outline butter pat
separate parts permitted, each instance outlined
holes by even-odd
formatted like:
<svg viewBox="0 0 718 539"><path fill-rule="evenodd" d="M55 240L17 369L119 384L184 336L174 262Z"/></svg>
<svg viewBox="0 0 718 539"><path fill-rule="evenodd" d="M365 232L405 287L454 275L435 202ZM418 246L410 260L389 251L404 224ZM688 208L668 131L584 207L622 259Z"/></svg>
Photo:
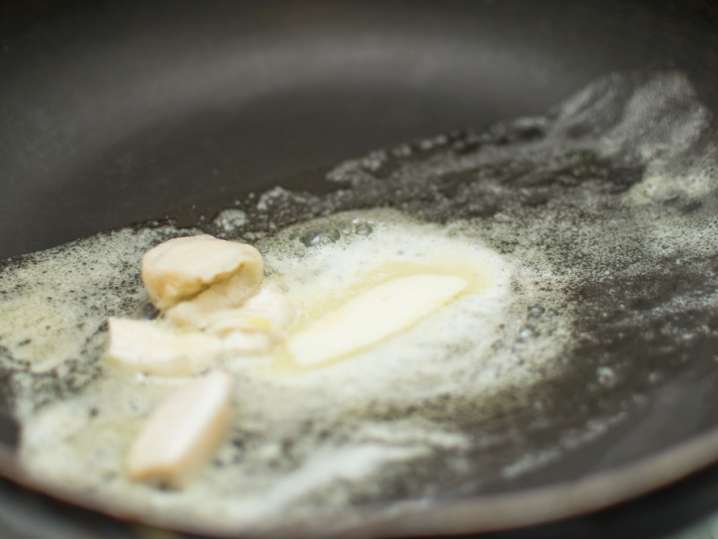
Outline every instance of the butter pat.
<svg viewBox="0 0 718 539"><path fill-rule="evenodd" d="M180 332L152 321L109 318L109 345L107 353L108 359L123 367L150 374L169 376L182 376L199 372L209 367L224 348L224 344L220 339L200 333L190 333Z"/></svg>
<svg viewBox="0 0 718 539"><path fill-rule="evenodd" d="M128 475L135 480L155 480L179 487L203 466L216 450L225 436L231 421L231 397L233 385L232 377L225 373L216 371L189 383L170 395L152 414L130 449L127 464Z"/></svg>
<svg viewBox="0 0 718 539"><path fill-rule="evenodd" d="M263 263L261 255L256 248L246 244L218 239L208 235L199 235L172 239L162 243L147 252L142 258L141 277L153 304L163 311L178 303L193 298L214 285L233 279L231 286L232 301L241 302L255 292L263 277Z"/></svg>
<svg viewBox="0 0 718 539"><path fill-rule="evenodd" d="M301 366L310 367L360 351L388 337L407 329L453 299L468 287L467 281L461 277L442 274L415 274L390 280L362 292L289 337L288 350L294 361Z"/></svg>

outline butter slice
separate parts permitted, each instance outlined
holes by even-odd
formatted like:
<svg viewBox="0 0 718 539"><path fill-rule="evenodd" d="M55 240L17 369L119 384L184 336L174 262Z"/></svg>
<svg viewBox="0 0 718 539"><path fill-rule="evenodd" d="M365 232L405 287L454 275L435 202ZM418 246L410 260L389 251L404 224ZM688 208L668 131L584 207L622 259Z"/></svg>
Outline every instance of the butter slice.
<svg viewBox="0 0 718 539"><path fill-rule="evenodd" d="M468 285L467 280L456 276L440 274L415 274L409 276L392 279L360 293L291 336L288 342L288 350L296 363L307 368L359 351L408 328L450 301L463 291Z"/></svg>
<svg viewBox="0 0 718 539"><path fill-rule="evenodd" d="M118 318L109 318L109 344L107 355L110 360L119 365L133 370L150 374L169 376L182 376L199 372L211 366L216 357L223 352L224 344L220 339L197 332L189 333L176 331L157 322L146 320L134 320Z"/></svg>
<svg viewBox="0 0 718 539"><path fill-rule="evenodd" d="M159 481L179 487L208 461L224 438L231 422L231 399L233 384L231 376L218 370L191 382L169 395L151 415L130 449L127 464L128 475L133 479L142 481L149 480Z"/></svg>

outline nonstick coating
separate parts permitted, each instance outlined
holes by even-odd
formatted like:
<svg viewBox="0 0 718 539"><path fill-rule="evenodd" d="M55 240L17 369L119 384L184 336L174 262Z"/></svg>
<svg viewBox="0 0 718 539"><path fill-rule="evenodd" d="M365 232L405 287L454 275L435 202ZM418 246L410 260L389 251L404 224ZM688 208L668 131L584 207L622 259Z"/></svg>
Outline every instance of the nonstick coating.
<svg viewBox="0 0 718 539"><path fill-rule="evenodd" d="M715 76L718 71L718 9L709 2L486 2L398 3L180 3L176 2L64 4L60 7L38 2L0 7L0 239L0 259L131 223L166 216L190 222L251 191L264 190L278 182L309 188L316 171L372 149L469 126L480 127L497 120L541 112L593 79L619 69L675 67L687 73L708 107L718 106ZM463 531L528 524L597 508L660 486L718 458L718 415L711 403L718 386L718 366L687 364L685 371L649 395L649 403L634 412L620 426L515 486L515 494L552 485L538 496L494 498L418 518L412 523L377 524L370 533ZM12 450L12 429L7 428L4 444Z"/></svg>

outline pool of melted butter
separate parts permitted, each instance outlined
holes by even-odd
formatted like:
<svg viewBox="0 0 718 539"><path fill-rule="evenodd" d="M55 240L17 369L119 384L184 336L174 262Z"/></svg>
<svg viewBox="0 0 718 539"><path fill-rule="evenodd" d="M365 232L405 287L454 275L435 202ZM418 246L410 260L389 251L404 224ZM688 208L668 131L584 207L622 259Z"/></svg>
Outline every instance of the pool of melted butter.
<svg viewBox="0 0 718 539"><path fill-rule="evenodd" d="M285 290L298 315L288 337L383 283L413 275L453 276L465 282L461 291L399 331L350 352L309 367L295 362L284 346L266 355L233 357L219 365L237 378L233 428L213 460L182 490L169 490L161 485L132 482L125 475L126 452L148 415L168 393L189 379L128 373L105 362L101 352L105 341L104 319L109 315L141 316L148 302L135 275L142 252L151 245L183 231L153 229L88 239L17 269L10 277L30 288L24 308L34 312L38 299L54 285L38 277L65 263L78 273L76 286L106 280L102 286L87 286L79 302L70 294L58 307L95 330L91 333L53 331L56 346L33 350L39 364L64 364L63 350L81 350L86 342L95 340L97 358L90 354L84 360L98 371L80 391L54 395L39 407L29 381L25 392L18 391L18 414L23 426L21 461L29 473L43 481L96 497L144 517L258 529L314 514L317 509L350 507L355 496L381 492L383 482L414 481L400 470L436 459L449 464L459 473L471 447L472 434L463 432L452 400L479 402L507 386L531 385L565 340L558 325L533 350L529 362L510 349L520 332L528 306L547 296L536 279L546 277L485 246L476 230L465 224L442 226L423 223L391 210L366 210L340 214L291 226L257 243L266 260L267 279ZM102 264L102 259L121 260L133 273L124 302L98 295L118 288L110 283L118 277ZM81 260L94 269L85 275L71 260ZM441 401L447 417L436 418L436 403ZM332 240L304 241L308 235ZM346 226L359 220L364 227Z"/></svg>

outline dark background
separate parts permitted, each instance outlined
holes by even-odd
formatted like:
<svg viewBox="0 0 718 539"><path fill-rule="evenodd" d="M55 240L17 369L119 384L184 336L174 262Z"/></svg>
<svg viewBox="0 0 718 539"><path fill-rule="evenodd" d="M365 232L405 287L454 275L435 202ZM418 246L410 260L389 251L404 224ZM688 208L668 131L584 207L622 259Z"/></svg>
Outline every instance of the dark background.
<svg viewBox="0 0 718 539"><path fill-rule="evenodd" d="M266 187L273 179L341 161L387 145L468 126L481 127L496 120L542 112L589 81L614 70L674 66L688 72L710 103L718 97L713 74L718 72L717 10L712 2L510 1L384 2L378 5L355 2L5 2L0 9L0 229L14 232L0 235L0 258L52 245L101 230L160 216L193 204L209 210L228 205L235 195Z"/></svg>

